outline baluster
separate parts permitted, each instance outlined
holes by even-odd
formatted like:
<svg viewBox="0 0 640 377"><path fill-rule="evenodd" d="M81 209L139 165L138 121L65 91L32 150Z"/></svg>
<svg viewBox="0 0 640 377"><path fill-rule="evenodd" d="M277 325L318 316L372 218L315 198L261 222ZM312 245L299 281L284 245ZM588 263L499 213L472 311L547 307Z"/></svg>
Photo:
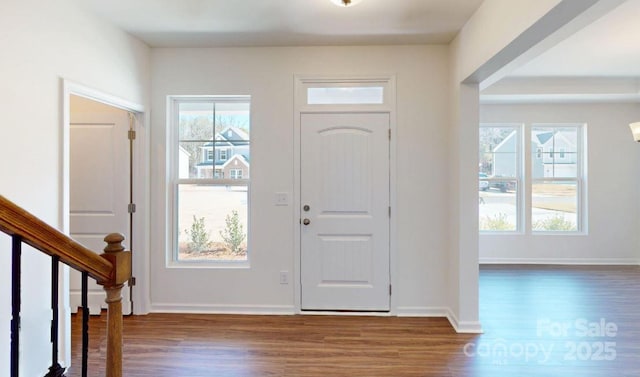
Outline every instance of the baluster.
<svg viewBox="0 0 640 377"><path fill-rule="evenodd" d="M59 288L59 256L52 256L51 283L51 306L52 312L51 331L52 353L52 363L45 377L64 377L65 368L61 367L58 361L58 336L59 314L58 302L59 300L58 294Z"/></svg>
<svg viewBox="0 0 640 377"><path fill-rule="evenodd" d="M11 344L10 367L11 377L19 377L19 333L20 329L21 287L21 251L22 241L21 237L14 235L12 238L12 309L11 332Z"/></svg>
<svg viewBox="0 0 640 377"><path fill-rule="evenodd" d="M83 271L82 276L82 288L81 296L83 313L82 324L82 377L87 377L88 369L88 358L89 336L88 330L89 326L89 321L90 311L88 303L88 273Z"/></svg>

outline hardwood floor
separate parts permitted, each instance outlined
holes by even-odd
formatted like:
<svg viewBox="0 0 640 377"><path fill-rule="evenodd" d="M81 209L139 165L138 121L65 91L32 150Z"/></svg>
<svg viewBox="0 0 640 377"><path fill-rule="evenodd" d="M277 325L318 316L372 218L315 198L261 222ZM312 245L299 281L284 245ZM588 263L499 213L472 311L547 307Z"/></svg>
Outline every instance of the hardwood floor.
<svg viewBox="0 0 640 377"><path fill-rule="evenodd" d="M635 297L640 290L640 267L482 266L480 277L480 312L484 335L456 334L445 318L360 317L344 316L257 316L154 314L125 318L124 376L256 376L391 377L436 376L441 377L562 376L591 377L640 376L640 304ZM105 326L106 319L104 315L90 318L90 376L104 376ZM79 376L80 315L72 317L73 366L67 377Z"/></svg>

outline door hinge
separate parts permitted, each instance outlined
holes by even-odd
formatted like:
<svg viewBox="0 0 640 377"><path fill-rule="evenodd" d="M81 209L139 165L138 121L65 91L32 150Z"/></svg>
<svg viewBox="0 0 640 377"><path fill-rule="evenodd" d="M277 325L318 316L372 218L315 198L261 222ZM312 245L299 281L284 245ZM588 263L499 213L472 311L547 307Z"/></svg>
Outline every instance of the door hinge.
<svg viewBox="0 0 640 377"><path fill-rule="evenodd" d="M134 130L129 130L128 133L128 139L131 140L135 140L136 138L136 131Z"/></svg>
<svg viewBox="0 0 640 377"><path fill-rule="evenodd" d="M389 140L391 140L391 136L392 132L390 128L388 131L388 136Z"/></svg>
<svg viewBox="0 0 640 377"><path fill-rule="evenodd" d="M136 277L134 277L132 276L129 281L129 286L135 286L136 284Z"/></svg>
<svg viewBox="0 0 640 377"><path fill-rule="evenodd" d="M128 206L128 213L135 213L136 211L136 205L134 203L130 203Z"/></svg>
<svg viewBox="0 0 640 377"><path fill-rule="evenodd" d="M392 286L390 283L389 288L389 294L391 297L392 293Z"/></svg>
<svg viewBox="0 0 640 377"><path fill-rule="evenodd" d="M391 217L391 206L388 207L388 213L390 219Z"/></svg>

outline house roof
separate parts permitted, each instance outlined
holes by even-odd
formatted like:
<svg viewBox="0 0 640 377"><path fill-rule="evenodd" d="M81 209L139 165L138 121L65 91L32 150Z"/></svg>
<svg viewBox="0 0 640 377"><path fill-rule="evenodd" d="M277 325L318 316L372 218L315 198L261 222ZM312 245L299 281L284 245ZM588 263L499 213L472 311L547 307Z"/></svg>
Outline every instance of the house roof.
<svg viewBox="0 0 640 377"><path fill-rule="evenodd" d="M216 145L241 146L249 144L250 137L248 133L244 130L238 127L227 127L215 135L215 140ZM206 143L201 148L205 148L214 146L214 142L213 141ZM229 131L233 134L229 136Z"/></svg>
<svg viewBox="0 0 640 377"><path fill-rule="evenodd" d="M535 131L531 141L536 143L540 146L548 146L548 144L552 143L556 140L560 139L564 141L566 145L573 147L577 146L577 133L573 131L565 131L561 129L556 131L544 131L536 132Z"/></svg>
<svg viewBox="0 0 640 377"><path fill-rule="evenodd" d="M534 134L534 139L533 137L532 141L538 144L539 145L543 145L547 143L553 136L553 132L542 132Z"/></svg>
<svg viewBox="0 0 640 377"><path fill-rule="evenodd" d="M555 136L555 140L560 139L564 141L566 145L573 147L577 146L577 133L573 131L565 131L561 129L556 131L534 131L532 135L531 141L533 145L540 146L550 146L547 144L553 143ZM494 152L498 151L502 148L513 138L517 131L513 131L498 144L493 150Z"/></svg>
<svg viewBox="0 0 640 377"><path fill-rule="evenodd" d="M493 148L493 152L499 151L499 150L513 138L516 133L516 131L513 131L503 139L500 143Z"/></svg>

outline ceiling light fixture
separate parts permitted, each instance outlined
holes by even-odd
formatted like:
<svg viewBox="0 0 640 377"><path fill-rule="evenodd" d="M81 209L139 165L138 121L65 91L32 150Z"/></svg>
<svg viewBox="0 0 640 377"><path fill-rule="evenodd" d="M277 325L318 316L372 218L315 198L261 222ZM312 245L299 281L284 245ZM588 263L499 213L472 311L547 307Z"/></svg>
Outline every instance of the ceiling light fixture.
<svg viewBox="0 0 640 377"><path fill-rule="evenodd" d="M629 125L631 129L633 136L633 137L636 142L640 142L640 122L634 122L636 123L632 123Z"/></svg>
<svg viewBox="0 0 640 377"><path fill-rule="evenodd" d="M331 2L338 6L343 7L347 7L355 5L361 2L363 0L331 0Z"/></svg>

